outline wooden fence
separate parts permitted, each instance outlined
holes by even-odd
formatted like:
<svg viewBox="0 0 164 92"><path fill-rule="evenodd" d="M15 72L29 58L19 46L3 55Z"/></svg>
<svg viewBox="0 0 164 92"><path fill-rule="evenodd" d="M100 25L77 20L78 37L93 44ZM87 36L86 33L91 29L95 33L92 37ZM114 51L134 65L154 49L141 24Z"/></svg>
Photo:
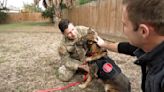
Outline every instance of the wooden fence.
<svg viewBox="0 0 164 92"><path fill-rule="evenodd" d="M67 18L71 20L74 24L78 25L82 25L91 27L96 29L99 34L105 38L112 41L115 41L115 39L120 40L125 40L125 38L122 32L123 28L121 20L122 16L122 0L99 0L92 2L88 4L80 6L80 7L73 8L68 10L64 10L63 14L63 18Z"/></svg>
<svg viewBox="0 0 164 92"><path fill-rule="evenodd" d="M8 17L6 21L8 23L20 22L24 22L29 21L38 22L47 21L47 19L44 19L41 15L41 13L8 13Z"/></svg>

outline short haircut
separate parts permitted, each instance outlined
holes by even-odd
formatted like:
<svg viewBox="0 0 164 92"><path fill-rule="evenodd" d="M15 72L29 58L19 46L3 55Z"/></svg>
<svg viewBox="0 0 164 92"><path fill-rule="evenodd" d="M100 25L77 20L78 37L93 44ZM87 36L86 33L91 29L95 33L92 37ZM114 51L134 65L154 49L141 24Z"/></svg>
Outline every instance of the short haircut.
<svg viewBox="0 0 164 92"><path fill-rule="evenodd" d="M159 35L164 35L164 0L123 0L123 4L128 6L127 7L126 11L127 10L129 20L131 21L134 27L134 30L138 28L139 24L147 24L153 27Z"/></svg>
<svg viewBox="0 0 164 92"><path fill-rule="evenodd" d="M61 32L64 33L64 30L68 28L68 26L71 22L67 19L63 19L59 22L58 26Z"/></svg>

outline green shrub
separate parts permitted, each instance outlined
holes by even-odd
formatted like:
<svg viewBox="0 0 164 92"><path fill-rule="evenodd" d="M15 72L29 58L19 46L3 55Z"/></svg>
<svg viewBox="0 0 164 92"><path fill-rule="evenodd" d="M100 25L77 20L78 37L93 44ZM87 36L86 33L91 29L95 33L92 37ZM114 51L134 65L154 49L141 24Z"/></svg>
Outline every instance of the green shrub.
<svg viewBox="0 0 164 92"><path fill-rule="evenodd" d="M5 23L7 18L7 13L4 12L0 10L0 24L3 23Z"/></svg>
<svg viewBox="0 0 164 92"><path fill-rule="evenodd" d="M67 9L66 5L62 3L61 6L62 11L63 9Z"/></svg>
<svg viewBox="0 0 164 92"><path fill-rule="evenodd" d="M55 12L54 7L49 7L44 11L42 12L42 16L45 18L49 18L50 20L50 22L54 23L54 18Z"/></svg>
<svg viewBox="0 0 164 92"><path fill-rule="evenodd" d="M24 11L29 12L41 12L42 10L42 9L38 7L33 4L24 4L23 8L24 6Z"/></svg>
<svg viewBox="0 0 164 92"><path fill-rule="evenodd" d="M95 0L79 0L79 4L82 5L88 3L92 1L97 1Z"/></svg>

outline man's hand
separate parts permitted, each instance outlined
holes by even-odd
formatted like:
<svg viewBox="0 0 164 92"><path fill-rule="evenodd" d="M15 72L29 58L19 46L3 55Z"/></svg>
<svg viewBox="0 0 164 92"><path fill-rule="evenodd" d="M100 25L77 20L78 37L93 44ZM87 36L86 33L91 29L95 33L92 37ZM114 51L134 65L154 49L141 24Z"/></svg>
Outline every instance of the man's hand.
<svg viewBox="0 0 164 92"><path fill-rule="evenodd" d="M88 64L84 64L86 65L79 65L79 67L78 68L83 70L87 72L89 72L89 68Z"/></svg>
<svg viewBox="0 0 164 92"><path fill-rule="evenodd" d="M97 39L97 41L96 41L99 46L102 47L104 46L105 42L103 39L98 36Z"/></svg>

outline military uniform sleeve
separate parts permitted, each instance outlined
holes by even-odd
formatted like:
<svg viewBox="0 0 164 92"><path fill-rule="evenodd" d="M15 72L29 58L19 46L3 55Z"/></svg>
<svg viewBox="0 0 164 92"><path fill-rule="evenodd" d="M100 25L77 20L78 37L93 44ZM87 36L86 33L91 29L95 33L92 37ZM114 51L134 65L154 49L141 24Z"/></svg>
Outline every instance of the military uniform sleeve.
<svg viewBox="0 0 164 92"><path fill-rule="evenodd" d="M74 59L71 58L69 52L68 54L67 50L64 45L62 45L58 48L59 56L60 54L62 64L63 64L68 68L72 70L77 70L80 63L78 60Z"/></svg>
<svg viewBox="0 0 164 92"><path fill-rule="evenodd" d="M88 32L89 27L81 26L76 26L77 29L81 36L83 36L87 34Z"/></svg>

